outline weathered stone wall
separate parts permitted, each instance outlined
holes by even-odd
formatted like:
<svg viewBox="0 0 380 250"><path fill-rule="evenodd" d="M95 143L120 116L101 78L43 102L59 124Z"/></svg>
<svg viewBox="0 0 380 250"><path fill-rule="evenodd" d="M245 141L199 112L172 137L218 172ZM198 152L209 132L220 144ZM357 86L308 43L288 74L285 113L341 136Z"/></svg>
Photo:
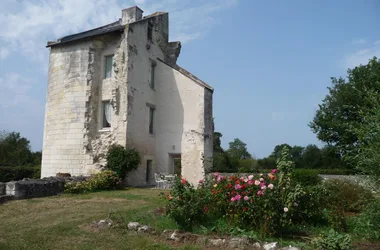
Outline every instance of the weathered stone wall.
<svg viewBox="0 0 380 250"><path fill-rule="evenodd" d="M163 171L158 168L156 147L158 134L161 133L157 123L159 116L159 109L157 106L158 97L157 92L162 83L155 76L155 89L150 88L151 80L151 63L157 63L157 58L164 58L164 54L162 50L167 44L167 34L168 24L166 15L168 14L137 22L129 25L128 42L128 108L127 143L128 147L135 147L140 153L142 157L142 163L137 170L130 173L127 181L129 185L133 185L154 184L154 172ZM153 135L149 134L149 107L156 107L155 116L154 132ZM146 181L146 168L147 160L152 160L152 165L153 169L151 170L148 183ZM152 41L148 41L147 33L149 21L153 26ZM157 66L155 70L155 75L159 74Z"/></svg>
<svg viewBox="0 0 380 250"><path fill-rule="evenodd" d="M45 119L43 150L41 176L52 176L59 172L69 172L74 175L84 174L84 169L85 157L83 143L83 131L85 119L86 105L85 107L87 84L87 74L91 42L82 42L81 43L69 45L62 47L55 47L51 48L49 70Z"/></svg>
<svg viewBox="0 0 380 250"><path fill-rule="evenodd" d="M157 80L158 84L157 89L157 130L159 131L156 136L156 162L159 170L165 172L173 173L173 165L171 160L169 154L181 153L181 159L182 175L191 183L196 184L204 177L205 147L205 141L206 133L210 133L211 128L206 128L205 120L205 94L204 87L195 82L191 79L169 66L159 61L157 65ZM206 155L210 158L210 151ZM212 146L211 148L211 158L212 156Z"/></svg>
<svg viewBox="0 0 380 250"><path fill-rule="evenodd" d="M17 199L40 197L55 195L64 192L64 181L56 179L40 179L36 180L32 179L28 179L26 180L14 181L6 183L6 190L5 194L13 197Z"/></svg>

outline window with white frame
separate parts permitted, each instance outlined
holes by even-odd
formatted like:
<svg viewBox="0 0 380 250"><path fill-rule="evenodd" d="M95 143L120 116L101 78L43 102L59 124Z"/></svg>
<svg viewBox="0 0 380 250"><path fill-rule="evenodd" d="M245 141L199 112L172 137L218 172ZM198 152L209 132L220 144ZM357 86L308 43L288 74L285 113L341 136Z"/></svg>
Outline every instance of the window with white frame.
<svg viewBox="0 0 380 250"><path fill-rule="evenodd" d="M113 60L113 55L109 55L105 57L104 68L104 79L112 77Z"/></svg>
<svg viewBox="0 0 380 250"><path fill-rule="evenodd" d="M111 126L111 119L112 107L110 102L109 100L107 101L102 101L102 109L101 120L102 128L110 128Z"/></svg>

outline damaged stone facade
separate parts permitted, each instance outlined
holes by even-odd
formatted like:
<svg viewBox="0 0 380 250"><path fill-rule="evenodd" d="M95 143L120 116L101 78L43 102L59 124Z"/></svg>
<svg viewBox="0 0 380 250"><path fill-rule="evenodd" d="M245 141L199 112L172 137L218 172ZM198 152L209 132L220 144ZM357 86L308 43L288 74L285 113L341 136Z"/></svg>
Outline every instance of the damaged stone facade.
<svg viewBox="0 0 380 250"><path fill-rule="evenodd" d="M169 13L159 12L143 17L142 12L137 6L122 10L122 18L117 22L95 29L62 38L55 42L48 42L50 53L48 88L45 119L42 166L42 177L54 176L59 172L74 175L89 175L101 170L106 164L105 156L110 146L116 144L138 149L143 161L138 169L130 174L126 180L129 185L155 184L154 173L174 173L174 157L181 157L181 174L195 185L204 177L206 170L212 166L212 101L213 89L202 81L176 64L181 48L181 42L168 42ZM103 127L104 112L103 101L109 101L111 106L110 127ZM107 67L106 56L113 56L111 75L105 78ZM153 126L150 127L151 112L153 112Z"/></svg>

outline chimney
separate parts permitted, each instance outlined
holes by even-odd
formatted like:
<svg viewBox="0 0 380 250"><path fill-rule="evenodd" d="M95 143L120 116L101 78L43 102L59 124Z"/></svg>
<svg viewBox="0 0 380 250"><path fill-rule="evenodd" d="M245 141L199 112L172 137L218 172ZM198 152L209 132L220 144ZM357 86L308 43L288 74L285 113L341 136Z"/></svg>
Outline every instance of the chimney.
<svg viewBox="0 0 380 250"><path fill-rule="evenodd" d="M134 22L139 20L143 18L142 17L143 10L136 6L132 6L134 7L127 8L122 10L122 13L121 24L124 25L128 23Z"/></svg>

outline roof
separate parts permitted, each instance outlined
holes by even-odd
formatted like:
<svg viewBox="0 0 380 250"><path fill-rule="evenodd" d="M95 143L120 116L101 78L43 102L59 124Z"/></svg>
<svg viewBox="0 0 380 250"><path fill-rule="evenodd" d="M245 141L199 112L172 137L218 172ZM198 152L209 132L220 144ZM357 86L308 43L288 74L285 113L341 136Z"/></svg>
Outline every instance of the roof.
<svg viewBox="0 0 380 250"><path fill-rule="evenodd" d="M95 36L123 30L125 29L125 25L121 25L120 23L120 19L117 21L109 24L93 29L78 33L66 36L61 38L56 41L49 41L46 47L50 47L78 40ZM169 13L167 12L156 12L152 14L151 15L145 16L141 19L131 23L131 24L146 20L147 19L157 16Z"/></svg>
<svg viewBox="0 0 380 250"><path fill-rule="evenodd" d="M168 66L176 70L185 76L196 82L198 84L212 91L212 92L214 91L213 87L212 87L194 75L183 68L177 65L173 66L167 63L161 59L159 58L156 59Z"/></svg>

